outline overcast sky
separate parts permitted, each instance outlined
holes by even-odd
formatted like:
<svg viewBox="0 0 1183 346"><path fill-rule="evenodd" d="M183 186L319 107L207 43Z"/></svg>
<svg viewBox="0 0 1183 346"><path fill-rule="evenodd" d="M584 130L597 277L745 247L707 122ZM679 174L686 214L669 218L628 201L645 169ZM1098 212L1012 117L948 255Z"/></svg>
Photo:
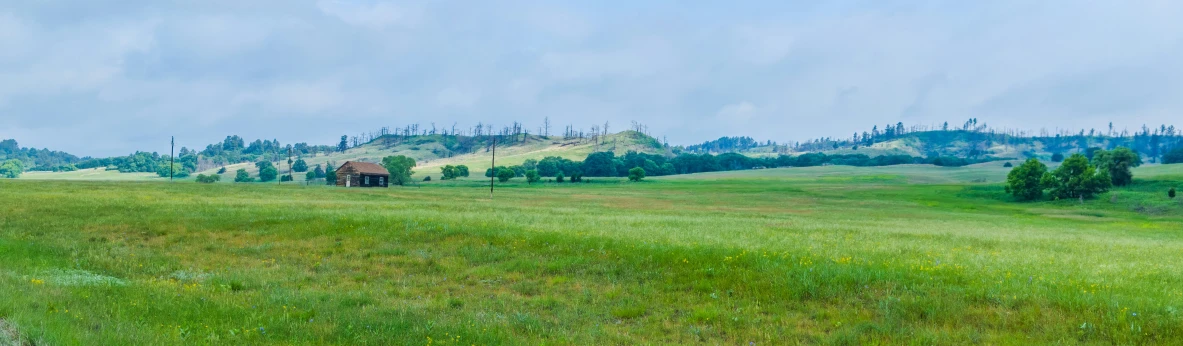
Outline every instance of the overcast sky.
<svg viewBox="0 0 1183 346"><path fill-rule="evenodd" d="M568 123L584 128L610 121L615 132L635 119L675 144L689 144L732 134L781 141L847 135L875 124L961 122L973 116L990 125L1028 128L1103 127L1111 120L1121 127L1180 122L1183 108L1183 1L740 1L541 1L161 0L79 1L7 0L0 3L0 138L16 138L23 146L46 147L82 155L122 155L138 150L167 150L168 135L177 135L179 145L201 147L230 135L331 144L341 135L410 123L469 126L479 121L503 124L519 120L533 130L548 116L557 129Z"/></svg>

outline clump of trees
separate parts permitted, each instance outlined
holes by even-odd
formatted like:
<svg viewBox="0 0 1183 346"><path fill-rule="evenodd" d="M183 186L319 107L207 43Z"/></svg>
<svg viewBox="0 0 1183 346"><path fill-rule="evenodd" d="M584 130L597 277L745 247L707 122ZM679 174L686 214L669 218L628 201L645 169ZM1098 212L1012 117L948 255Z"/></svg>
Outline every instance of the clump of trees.
<svg viewBox="0 0 1183 346"><path fill-rule="evenodd" d="M17 178L23 173L24 169L24 165L20 160L14 159L9 159L0 164L0 177L8 178L13 179Z"/></svg>
<svg viewBox="0 0 1183 346"><path fill-rule="evenodd" d="M1131 184L1133 176L1131 169L1142 165L1142 160L1138 154L1126 147L1120 147L1110 151L1102 150L1095 152L1092 158L1092 163L1099 169L1107 172L1112 179L1112 184L1116 186L1125 186Z"/></svg>
<svg viewBox="0 0 1183 346"><path fill-rule="evenodd" d="M184 178L189 176L190 172L181 165L183 164L176 163L170 164L166 161L160 163L155 173L159 176L163 178L169 178L170 176L178 178Z"/></svg>
<svg viewBox="0 0 1183 346"><path fill-rule="evenodd" d="M1183 163L1183 146L1174 149L1164 155L1162 163L1166 164L1174 164Z"/></svg>
<svg viewBox="0 0 1183 346"><path fill-rule="evenodd" d="M207 175L201 174L196 175L196 181L199 183L203 183L208 184L217 182L221 180L221 176L216 174Z"/></svg>
<svg viewBox="0 0 1183 346"><path fill-rule="evenodd" d="M411 182L411 177L413 173L413 169L416 165L415 160L403 155L399 155L395 156L387 156L382 159L382 164L388 171L390 175L390 184L399 185L401 186Z"/></svg>
<svg viewBox="0 0 1183 346"><path fill-rule="evenodd" d="M1083 154L1074 154L1064 160L1062 164L1053 171L1049 172L1047 166L1033 158L1012 170L1008 175L1005 191L1019 200L1026 201L1041 199L1045 192L1053 199L1087 199L1108 191L1115 182L1107 169L1100 169L1095 165Z"/></svg>
<svg viewBox="0 0 1183 346"><path fill-rule="evenodd" d="M461 177L469 177L469 168L465 165L459 165L455 166L451 165L447 165L441 168L441 180L450 180L455 179Z"/></svg>

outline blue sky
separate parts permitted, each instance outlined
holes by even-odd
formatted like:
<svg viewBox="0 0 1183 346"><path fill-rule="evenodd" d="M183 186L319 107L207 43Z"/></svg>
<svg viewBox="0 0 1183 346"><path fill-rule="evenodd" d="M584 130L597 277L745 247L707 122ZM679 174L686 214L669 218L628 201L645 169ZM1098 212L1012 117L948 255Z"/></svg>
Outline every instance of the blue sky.
<svg viewBox="0 0 1183 346"><path fill-rule="evenodd" d="M0 137L17 139L22 145L64 150L81 155L121 155L137 150L167 150L167 136L176 135L181 145L202 146L229 135L331 144L341 135L406 124L469 127L479 122L502 124L518 121L536 129L547 116L557 129L569 124L584 128L607 121L618 131L635 119L672 143L688 144L732 134L781 141L848 135L876 124L962 122L971 116L994 126L1037 129L1105 127L1108 122L1133 129L1145 124L1179 123L1183 106L1183 1L745 1L738 4L714 1L411 1L281 0L231 1L57 1L9 0L0 5Z"/></svg>

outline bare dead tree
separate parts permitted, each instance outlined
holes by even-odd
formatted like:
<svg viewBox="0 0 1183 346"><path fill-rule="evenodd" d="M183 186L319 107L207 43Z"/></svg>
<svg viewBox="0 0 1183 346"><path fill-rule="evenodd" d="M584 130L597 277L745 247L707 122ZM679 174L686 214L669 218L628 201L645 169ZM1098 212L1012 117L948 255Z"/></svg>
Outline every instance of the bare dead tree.
<svg viewBox="0 0 1183 346"><path fill-rule="evenodd" d="M550 126L549 117L544 117L544 121L543 130L544 128L543 136L545 137L549 137L549 132Z"/></svg>

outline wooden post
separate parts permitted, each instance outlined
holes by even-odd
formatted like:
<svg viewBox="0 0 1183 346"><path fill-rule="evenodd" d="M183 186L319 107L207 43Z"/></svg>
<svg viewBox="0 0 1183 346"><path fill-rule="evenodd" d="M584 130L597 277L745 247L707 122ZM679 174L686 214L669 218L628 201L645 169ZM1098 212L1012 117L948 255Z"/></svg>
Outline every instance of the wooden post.
<svg viewBox="0 0 1183 346"><path fill-rule="evenodd" d="M173 181L174 173L175 157L174 152L175 154L175 136L170 136L170 181Z"/></svg>
<svg viewBox="0 0 1183 346"><path fill-rule="evenodd" d="M493 199L494 180L497 175L495 163L495 159L496 137L492 136L493 140L492 141L492 158L490 172L490 199Z"/></svg>

